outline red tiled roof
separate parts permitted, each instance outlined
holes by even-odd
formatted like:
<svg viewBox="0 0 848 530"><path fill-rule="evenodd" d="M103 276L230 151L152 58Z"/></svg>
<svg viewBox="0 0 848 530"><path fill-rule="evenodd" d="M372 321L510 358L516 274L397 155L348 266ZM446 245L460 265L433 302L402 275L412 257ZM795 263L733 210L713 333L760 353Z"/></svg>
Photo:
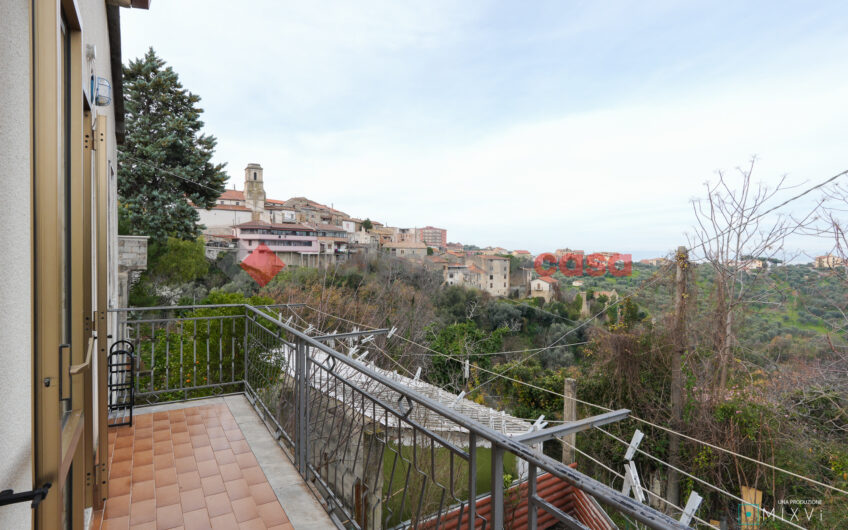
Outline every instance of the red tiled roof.
<svg viewBox="0 0 848 530"><path fill-rule="evenodd" d="M244 200L244 195L243 191L234 190L228 189L223 192L219 197L219 199L230 200Z"/></svg>
<svg viewBox="0 0 848 530"><path fill-rule="evenodd" d="M489 255L479 255L479 257L483 259L504 260L508 260L509 258L501 256Z"/></svg>
<svg viewBox="0 0 848 530"><path fill-rule="evenodd" d="M486 274L486 272L482 269L477 266L478 265L470 264L472 265L468 266L469 270L475 273L482 274Z"/></svg>
<svg viewBox="0 0 848 530"><path fill-rule="evenodd" d="M515 250L514 253L519 254L530 254L530 252L526 250Z"/></svg>
<svg viewBox="0 0 848 530"><path fill-rule="evenodd" d="M250 209L244 206L238 205L218 204L211 209L216 210L241 211L251 211Z"/></svg>
<svg viewBox="0 0 848 530"><path fill-rule="evenodd" d="M556 279L552 278L549 276L543 276L535 279L540 280L550 284L558 284L558 282Z"/></svg>

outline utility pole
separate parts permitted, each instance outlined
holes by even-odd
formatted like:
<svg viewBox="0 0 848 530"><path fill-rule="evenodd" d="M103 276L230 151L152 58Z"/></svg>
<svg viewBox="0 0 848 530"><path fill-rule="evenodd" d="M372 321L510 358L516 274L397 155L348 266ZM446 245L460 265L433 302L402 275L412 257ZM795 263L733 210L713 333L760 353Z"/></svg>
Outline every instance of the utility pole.
<svg viewBox="0 0 848 530"><path fill-rule="evenodd" d="M671 409L672 413L671 426L673 430L678 431L682 425L683 388L682 367L683 356L686 350L686 307L688 296L688 279L689 269L688 252L686 248L682 246L676 251L675 301L674 310L673 347L671 363ZM666 495L667 501L675 506L679 506L679 477L678 472L670 468L668 474L668 483ZM669 463L675 467L680 467L680 437L675 434L669 434Z"/></svg>
<svg viewBox="0 0 848 530"><path fill-rule="evenodd" d="M576 380L567 377L564 381L564 397L563 420L566 422L577 421L576 402ZM562 455L562 462L567 465L575 462L575 450L571 447L575 446L576 438L576 433L566 434L562 439L564 440Z"/></svg>

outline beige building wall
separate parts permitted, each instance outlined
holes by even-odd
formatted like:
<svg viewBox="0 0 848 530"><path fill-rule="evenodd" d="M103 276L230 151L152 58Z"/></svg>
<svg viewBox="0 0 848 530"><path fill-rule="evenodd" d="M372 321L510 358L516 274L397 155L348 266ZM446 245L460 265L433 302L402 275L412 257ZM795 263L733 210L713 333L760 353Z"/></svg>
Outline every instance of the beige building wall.
<svg viewBox="0 0 848 530"><path fill-rule="evenodd" d="M3 338L0 342L0 402L15 414L6 414L0 424L0 472L1 488L27 491L33 487L32 422L32 344L31 225L32 221L31 202L30 124L31 112L29 81L31 73L29 25L30 21L29 0L3 0L0 5L0 95L0 161L0 224L2 232L3 251L0 255L0 311L2 315ZM29 528L31 524L31 509L27 503L0 507L0 528Z"/></svg>

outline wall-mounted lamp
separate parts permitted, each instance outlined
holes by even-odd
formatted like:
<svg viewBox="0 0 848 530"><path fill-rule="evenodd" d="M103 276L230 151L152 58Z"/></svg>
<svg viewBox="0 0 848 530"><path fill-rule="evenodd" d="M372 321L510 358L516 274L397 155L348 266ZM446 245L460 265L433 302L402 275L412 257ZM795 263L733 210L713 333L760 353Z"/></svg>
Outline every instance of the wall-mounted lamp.
<svg viewBox="0 0 848 530"><path fill-rule="evenodd" d="M107 79L100 77L96 78L95 101L95 105L100 106L108 106L111 102L112 99L111 94L111 85Z"/></svg>

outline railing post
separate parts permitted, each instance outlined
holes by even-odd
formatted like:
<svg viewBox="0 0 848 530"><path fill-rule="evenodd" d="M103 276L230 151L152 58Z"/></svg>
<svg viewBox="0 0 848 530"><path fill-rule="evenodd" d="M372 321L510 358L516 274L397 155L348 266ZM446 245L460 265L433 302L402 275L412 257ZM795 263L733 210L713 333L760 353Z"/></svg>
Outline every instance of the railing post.
<svg viewBox="0 0 848 530"><path fill-rule="evenodd" d="M302 339L297 338L295 342L295 348L296 360L295 364L296 420L297 425L296 434L296 445L295 449L297 466L301 474L306 478L307 470L307 436L308 414L308 373L307 368L308 346Z"/></svg>
<svg viewBox="0 0 848 530"><path fill-rule="evenodd" d="M491 450L491 516L492 529L497 530L502 530L504 527L504 488L503 471L504 449L493 442Z"/></svg>
<svg viewBox="0 0 848 530"><path fill-rule="evenodd" d="M476 433L469 431L469 519L469 523L468 528L472 530L476 527L476 482L477 468Z"/></svg>
<svg viewBox="0 0 848 530"><path fill-rule="evenodd" d="M249 319L247 306L246 308L245 306L244 325L243 351L244 357L244 391L247 392L249 360L248 349L248 319ZM233 380L235 377L233 374Z"/></svg>
<svg viewBox="0 0 848 530"><path fill-rule="evenodd" d="M528 470L528 526L530 530L536 530L537 526L537 508L534 502L534 499L537 493L537 469L536 465L531 463Z"/></svg>

